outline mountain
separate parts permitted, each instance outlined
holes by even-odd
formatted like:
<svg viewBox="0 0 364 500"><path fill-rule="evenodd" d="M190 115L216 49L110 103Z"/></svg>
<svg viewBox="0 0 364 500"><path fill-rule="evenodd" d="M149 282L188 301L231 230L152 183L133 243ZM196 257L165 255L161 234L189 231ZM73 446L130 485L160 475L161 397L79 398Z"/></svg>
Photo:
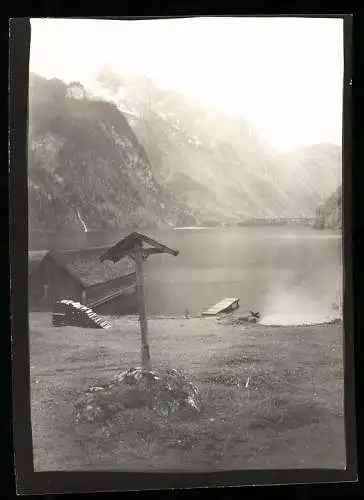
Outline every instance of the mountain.
<svg viewBox="0 0 364 500"><path fill-rule="evenodd" d="M31 75L29 89L29 138L28 161L29 215L30 230L39 229L59 230L64 229L89 228L167 226L182 224L196 224L199 220L193 212L183 205L165 188L158 183L153 174L148 157L125 118L115 104L90 98L82 85L76 82L68 85L57 79L47 80L36 75Z"/></svg>
<svg viewBox="0 0 364 500"><path fill-rule="evenodd" d="M86 90L78 81L67 85L59 79L48 80L31 74L29 91L29 153L28 170L30 230L39 229L59 230L64 229L138 228L227 223L236 223L250 218L315 216L317 208L341 183L341 150L330 144L317 145L281 155L270 148L256 130L249 123L195 103L175 92L158 89L150 80L139 75L120 74L105 71Z"/></svg>
<svg viewBox="0 0 364 500"><path fill-rule="evenodd" d="M315 208L320 205L341 185L342 175L342 153L340 147L330 144L319 144L304 148L280 155L277 159L277 163L281 169L281 174L277 180L282 189L296 199L296 201L309 207Z"/></svg>
<svg viewBox="0 0 364 500"><path fill-rule="evenodd" d="M174 191L176 196L181 196L190 207L198 208L203 216L214 214L217 218L234 220L252 217L285 217L314 216L317 208L341 182L341 149L331 144L319 144L280 155L270 148L254 128L243 120L226 115L220 111L206 108L173 91L164 91L156 88L148 78L131 73L117 74L104 70L99 77L100 87L97 92L105 92L123 108L129 110L128 121L147 152L154 172L162 184L168 187L171 182L176 189L175 175L184 174L206 187L209 191L187 192L181 187Z"/></svg>
<svg viewBox="0 0 364 500"><path fill-rule="evenodd" d="M316 217L316 227L322 229L342 229L342 187L340 186L317 210Z"/></svg>

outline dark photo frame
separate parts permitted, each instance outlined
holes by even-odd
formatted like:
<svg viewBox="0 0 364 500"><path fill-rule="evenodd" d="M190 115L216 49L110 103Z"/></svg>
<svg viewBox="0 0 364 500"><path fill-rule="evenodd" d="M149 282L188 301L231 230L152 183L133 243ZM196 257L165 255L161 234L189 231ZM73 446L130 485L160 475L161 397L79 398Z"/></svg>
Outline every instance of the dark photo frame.
<svg viewBox="0 0 364 500"><path fill-rule="evenodd" d="M29 339L28 296L26 283L28 278L28 232L27 228L28 212L28 192L27 173L28 151L28 98L30 41L31 35L30 20L25 18L11 19L10 24L10 108L10 170L10 260L13 414L13 434L17 491L20 495L66 493L80 493L145 490L188 489L192 488L319 483L332 483L355 482L357 478L355 403L354 368L353 266L352 261L352 166L351 104L352 70L352 15L332 16L326 15L321 17L339 17L344 19L344 76L343 147L343 192L344 292L344 385L346 452L346 470L328 469L260 470L224 471L204 473L159 473L111 471L47 472L35 472L33 464L30 393L30 362Z"/></svg>

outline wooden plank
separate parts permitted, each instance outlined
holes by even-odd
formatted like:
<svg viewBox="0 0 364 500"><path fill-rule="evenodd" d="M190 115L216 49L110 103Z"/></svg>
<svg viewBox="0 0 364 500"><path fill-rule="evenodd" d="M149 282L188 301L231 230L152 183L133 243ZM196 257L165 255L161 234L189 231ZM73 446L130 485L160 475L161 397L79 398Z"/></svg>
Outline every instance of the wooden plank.
<svg viewBox="0 0 364 500"><path fill-rule="evenodd" d="M110 248L102 255L99 258L102 263L105 260L110 260L115 263L120 260L134 250L134 245L135 238L134 234L136 233L131 233L126 237L122 240L117 243Z"/></svg>
<svg viewBox="0 0 364 500"><path fill-rule="evenodd" d="M133 285L117 290L96 300L88 302L89 307L91 308L95 308L123 295L125 293L132 289L136 289L136 285Z"/></svg>
<svg viewBox="0 0 364 500"><path fill-rule="evenodd" d="M163 249L157 248L143 248L142 251L142 257L145 261L149 255L165 253ZM130 252L126 255L135 261L135 256L133 252Z"/></svg>
<svg viewBox="0 0 364 500"><path fill-rule="evenodd" d="M138 233L134 233L136 238L141 242L144 242L157 249L162 253L168 253L174 256L178 256L179 255L179 251L174 249L172 249L152 238L142 234Z"/></svg>
<svg viewBox="0 0 364 500"><path fill-rule="evenodd" d="M158 251L150 252L153 253L168 253L175 256L179 255L179 251L172 249L161 243L149 237L139 233L135 232L130 234L124 239L117 243L106 252L100 256L101 263L105 260L110 260L116 262L133 252L134 245L138 243L142 246L143 242L147 244Z"/></svg>
<svg viewBox="0 0 364 500"><path fill-rule="evenodd" d="M62 300L58 303L70 306L70 310L61 312L54 311L52 314L52 324L55 326L59 325L55 319L61 316L65 317L66 325L73 326L97 328L109 328L112 326L100 316L96 314L91 310L84 305L78 302L70 300Z"/></svg>
<svg viewBox="0 0 364 500"><path fill-rule="evenodd" d="M202 313L203 316L215 316L220 313L226 312L230 310L236 309L239 305L239 298L225 298L220 301L213 306Z"/></svg>

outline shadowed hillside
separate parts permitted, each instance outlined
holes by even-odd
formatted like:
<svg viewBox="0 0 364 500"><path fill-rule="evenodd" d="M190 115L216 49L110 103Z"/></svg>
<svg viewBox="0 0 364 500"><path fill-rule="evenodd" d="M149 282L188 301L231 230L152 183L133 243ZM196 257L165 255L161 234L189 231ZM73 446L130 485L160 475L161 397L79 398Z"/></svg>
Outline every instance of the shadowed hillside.
<svg viewBox="0 0 364 500"><path fill-rule="evenodd" d="M322 229L342 229L342 187L340 186L326 201L323 205L318 208L317 213L316 223L316 227Z"/></svg>
<svg viewBox="0 0 364 500"><path fill-rule="evenodd" d="M49 81L31 74L30 88L29 153L28 167L29 179L29 216L31 229L52 229L89 228L162 226L197 222L190 211L179 204L169 192L158 184L152 172L147 154L136 138L125 117L114 104L91 99L75 92L60 81L55 79ZM83 89L79 84L77 90Z"/></svg>

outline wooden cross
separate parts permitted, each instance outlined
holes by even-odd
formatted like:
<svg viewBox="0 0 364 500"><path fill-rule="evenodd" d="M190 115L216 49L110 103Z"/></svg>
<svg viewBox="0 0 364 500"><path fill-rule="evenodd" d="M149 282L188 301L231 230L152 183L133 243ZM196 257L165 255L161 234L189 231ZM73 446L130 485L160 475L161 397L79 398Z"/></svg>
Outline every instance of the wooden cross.
<svg viewBox="0 0 364 500"><path fill-rule="evenodd" d="M143 368L150 370L151 366L150 353L148 337L148 329L146 305L145 298L144 285L143 262L147 259L149 255L161 253L167 253L177 257L180 251L174 250L151 238L136 232L129 235L111 248L104 254L100 257L101 263L105 260L109 260L115 263L127 256L131 257L135 261L136 271L136 281L138 304L139 319L141 335L141 358ZM145 247L146 244L150 247Z"/></svg>

